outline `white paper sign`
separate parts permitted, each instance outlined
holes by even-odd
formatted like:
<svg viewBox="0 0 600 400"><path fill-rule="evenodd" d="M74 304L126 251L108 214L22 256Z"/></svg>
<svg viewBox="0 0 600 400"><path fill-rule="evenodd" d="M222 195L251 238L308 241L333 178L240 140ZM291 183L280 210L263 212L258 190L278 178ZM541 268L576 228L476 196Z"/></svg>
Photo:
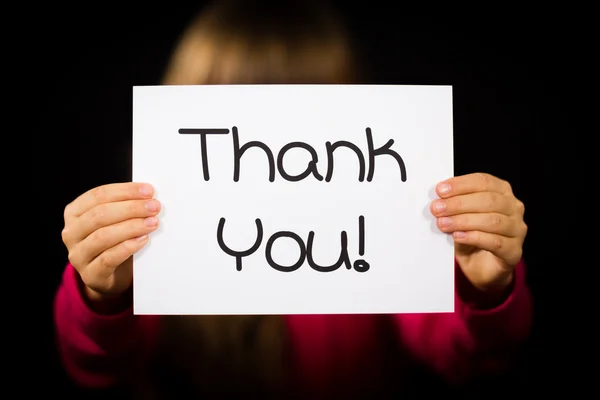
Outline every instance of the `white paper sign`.
<svg viewBox="0 0 600 400"><path fill-rule="evenodd" d="M297 314L453 312L454 308L454 258L452 240L438 230L428 209L437 183L453 175L452 87L448 86L338 85L235 85L231 86L159 86L133 87L133 181L154 184L157 199L162 202L161 225L134 261L134 313L139 314Z"/></svg>

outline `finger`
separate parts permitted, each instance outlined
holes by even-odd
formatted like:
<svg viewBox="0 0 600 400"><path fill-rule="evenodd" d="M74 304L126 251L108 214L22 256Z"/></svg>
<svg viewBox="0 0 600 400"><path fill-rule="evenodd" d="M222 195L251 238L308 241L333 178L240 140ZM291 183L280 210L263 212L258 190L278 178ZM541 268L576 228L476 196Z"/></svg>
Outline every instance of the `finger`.
<svg viewBox="0 0 600 400"><path fill-rule="evenodd" d="M75 217L79 217L87 211L100 204L130 200L143 199L147 199L152 197L154 193L154 188L150 185L145 183L127 182L123 183L110 184L97 187L86 192L69 204L65 209L65 220Z"/></svg>
<svg viewBox="0 0 600 400"><path fill-rule="evenodd" d="M93 232L101 228L124 221L137 218L143 218L157 215L160 211L161 205L159 201L155 199L148 199L146 200L132 200L110 203L101 204L86 212L72 224L72 232L67 233L69 240L76 243L84 239Z"/></svg>
<svg viewBox="0 0 600 400"><path fill-rule="evenodd" d="M147 218L138 218L125 221L96 230L77 245L69 258L73 265L86 265L102 253L111 248L124 241L145 235L150 233L157 229L159 220L155 217L149 217Z"/></svg>
<svg viewBox="0 0 600 400"><path fill-rule="evenodd" d="M493 254L497 257L505 261L508 265L513 266L517 264L521 257L522 253L522 244L520 239L516 238L511 238L496 234L479 231L458 231L453 233L454 243L468 245L491 252Z"/></svg>
<svg viewBox="0 0 600 400"><path fill-rule="evenodd" d="M144 235L139 237L127 240L103 252L98 256L79 273L85 284L92 289L101 293L108 291L111 284L111 276L121 273L133 273L130 271L121 271L121 268L118 268L134 254L140 250L149 242L149 235Z"/></svg>
<svg viewBox="0 0 600 400"><path fill-rule="evenodd" d="M466 213L498 213L506 215L511 215L515 214L517 205L516 199L494 192L479 192L442 199L438 199L433 201L429 207L433 215L438 217L449 216Z"/></svg>
<svg viewBox="0 0 600 400"><path fill-rule="evenodd" d="M521 232L520 227L513 219L505 215L497 213L476 213L474 214L461 214L450 217L442 217L437 219L437 225L440 230L447 233L458 231L479 231L496 234L509 237L515 237L519 236Z"/></svg>
<svg viewBox="0 0 600 400"><path fill-rule="evenodd" d="M451 178L439 183L436 187L436 193L442 198L447 198L453 196L479 192L489 191L502 194L513 193L509 183L503 180L491 175L483 173L474 173Z"/></svg>

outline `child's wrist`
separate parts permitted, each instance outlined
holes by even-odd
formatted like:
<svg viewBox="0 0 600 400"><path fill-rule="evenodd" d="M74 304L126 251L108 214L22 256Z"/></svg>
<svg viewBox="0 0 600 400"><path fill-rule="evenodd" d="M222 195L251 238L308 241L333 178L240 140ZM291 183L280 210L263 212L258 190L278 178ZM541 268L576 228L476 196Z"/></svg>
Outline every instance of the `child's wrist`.
<svg viewBox="0 0 600 400"><path fill-rule="evenodd" d="M86 285L83 285L83 289L84 295L87 301L86 302L93 311L100 314L107 315L116 314L122 312L131 306L132 302L130 296L128 296L129 292L114 294L102 294L90 288Z"/></svg>

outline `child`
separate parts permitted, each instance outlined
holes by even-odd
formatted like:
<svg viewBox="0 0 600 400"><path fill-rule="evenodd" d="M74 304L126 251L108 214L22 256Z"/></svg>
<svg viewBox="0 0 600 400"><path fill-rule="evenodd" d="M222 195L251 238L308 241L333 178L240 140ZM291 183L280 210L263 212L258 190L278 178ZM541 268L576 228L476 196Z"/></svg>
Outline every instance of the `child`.
<svg viewBox="0 0 600 400"><path fill-rule="evenodd" d="M64 241L70 257L54 303L58 347L66 370L77 384L95 389L127 384L145 398L188 396L278 396L316 397L327 396L375 397L406 386L422 370L455 385L504 370L511 361L530 332L532 307L521 258L527 228L523 220L524 205L514 197L509 183L487 174L472 174L448 179L437 186L438 199L430 205L440 230L454 236L456 261L456 311L444 314L370 315L221 316L134 316L132 312L132 255L145 246L159 222L160 204L148 183L124 183L101 186L81 195L65 208ZM343 28L323 7L305 2L240 2L218 1L204 11L183 35L164 77L163 84L326 83L357 83L357 64Z"/></svg>

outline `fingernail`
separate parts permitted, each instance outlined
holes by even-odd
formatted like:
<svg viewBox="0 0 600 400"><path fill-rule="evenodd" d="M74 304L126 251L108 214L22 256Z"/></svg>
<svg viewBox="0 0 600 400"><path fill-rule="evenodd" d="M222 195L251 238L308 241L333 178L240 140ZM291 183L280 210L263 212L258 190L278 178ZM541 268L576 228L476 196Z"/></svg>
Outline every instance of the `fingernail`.
<svg viewBox="0 0 600 400"><path fill-rule="evenodd" d="M451 188L449 184L443 183L438 185L438 193L442 194L446 194L449 193Z"/></svg>
<svg viewBox="0 0 600 400"><path fill-rule="evenodd" d="M158 201L154 200L151 200L145 203L145 209L150 212L154 212L158 211L159 207L159 205Z"/></svg>
<svg viewBox="0 0 600 400"><path fill-rule="evenodd" d="M149 217L144 220L145 225L149 227L153 227L157 225L158 221L159 220L155 217Z"/></svg>
<svg viewBox="0 0 600 400"><path fill-rule="evenodd" d="M451 225L452 221L452 219L448 217L443 217L441 218L440 219L440 225L443 227L447 227Z"/></svg>
<svg viewBox="0 0 600 400"><path fill-rule="evenodd" d="M467 233L460 231L456 231L458 232L454 232L454 238L459 239L465 239L467 235L465 234Z"/></svg>
<svg viewBox="0 0 600 400"><path fill-rule="evenodd" d="M151 196L153 192L153 188L151 185L147 184L143 184L140 188L140 193L144 196Z"/></svg>
<svg viewBox="0 0 600 400"><path fill-rule="evenodd" d="M141 241L142 241L148 238L148 235L143 235L138 237L137 236L136 240Z"/></svg>
<svg viewBox="0 0 600 400"><path fill-rule="evenodd" d="M441 213L446 210L446 205L444 201L435 201L433 207L435 212L439 214L440 213Z"/></svg>

